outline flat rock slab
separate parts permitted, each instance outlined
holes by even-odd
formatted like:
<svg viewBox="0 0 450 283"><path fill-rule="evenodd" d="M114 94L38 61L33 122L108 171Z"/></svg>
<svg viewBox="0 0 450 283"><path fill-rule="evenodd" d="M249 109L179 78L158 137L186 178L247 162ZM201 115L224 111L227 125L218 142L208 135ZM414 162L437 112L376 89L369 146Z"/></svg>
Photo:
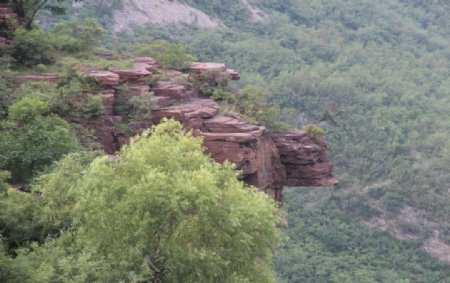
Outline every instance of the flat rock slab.
<svg viewBox="0 0 450 283"><path fill-rule="evenodd" d="M211 132L230 133L244 133L248 132L259 131L260 127L248 124L247 122L235 118L219 115L218 115L213 118L205 121L204 124L207 130Z"/></svg>
<svg viewBox="0 0 450 283"><path fill-rule="evenodd" d="M190 72L199 74L204 72L207 71L224 71L224 73L227 69L225 65L225 64L220 63L206 62L194 62L193 64L192 62L188 69Z"/></svg>
<svg viewBox="0 0 450 283"><path fill-rule="evenodd" d="M25 82L46 82L53 83L57 81L59 77L58 74L54 73L34 73L36 74L32 74L20 76L15 77L15 80L22 83Z"/></svg>
<svg viewBox="0 0 450 283"><path fill-rule="evenodd" d="M124 82L125 81L134 81L150 77L152 73L146 69L144 65L139 65L140 67L139 68L127 69L122 69L112 70L112 72L117 74L120 78L120 81Z"/></svg>
<svg viewBox="0 0 450 283"><path fill-rule="evenodd" d="M109 71L99 70L92 70L92 71L85 72L87 76L97 81L97 83L103 86L114 86L119 84L120 82L120 78L118 74Z"/></svg>
<svg viewBox="0 0 450 283"><path fill-rule="evenodd" d="M178 84L170 81L161 81L163 82L159 82L157 87L154 87L150 89L155 93L155 95L172 97L173 98L186 98L188 89L185 85Z"/></svg>
<svg viewBox="0 0 450 283"><path fill-rule="evenodd" d="M227 69L226 71L230 77L231 80L240 80L240 74L236 71L232 69Z"/></svg>

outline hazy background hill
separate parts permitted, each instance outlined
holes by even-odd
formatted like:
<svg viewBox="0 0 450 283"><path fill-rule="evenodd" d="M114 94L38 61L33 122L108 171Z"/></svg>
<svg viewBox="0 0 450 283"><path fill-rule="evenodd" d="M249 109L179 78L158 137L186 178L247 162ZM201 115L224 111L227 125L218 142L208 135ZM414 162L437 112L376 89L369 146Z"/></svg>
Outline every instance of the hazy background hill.
<svg viewBox="0 0 450 283"><path fill-rule="evenodd" d="M253 84L266 88L272 100L296 115L287 121L300 129L307 123L317 123L326 130L326 138L340 183L337 187L326 189L291 188L285 192L289 223L286 233L288 238L278 254L276 265L280 279L289 282L450 282L450 141L450 2L445 0L388 0L376 1L364 0L310 1L294 0L280 1L272 0L244 1L196 0L174 1L126 0L101 1L78 4L69 14L81 17L95 16L112 34L105 46L126 52L134 43L158 39L181 43L200 60L224 62L244 75L239 85ZM42 14L41 23L50 24L50 18Z"/></svg>

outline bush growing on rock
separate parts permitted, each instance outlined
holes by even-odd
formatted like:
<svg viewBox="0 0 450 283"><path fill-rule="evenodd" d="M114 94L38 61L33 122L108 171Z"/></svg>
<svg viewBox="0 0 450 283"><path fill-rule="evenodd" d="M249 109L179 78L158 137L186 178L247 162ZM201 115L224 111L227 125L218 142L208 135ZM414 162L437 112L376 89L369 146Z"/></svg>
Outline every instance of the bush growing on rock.
<svg viewBox="0 0 450 283"><path fill-rule="evenodd" d="M283 114L278 105L271 104L268 99L268 94L267 90L261 87L253 86L247 86L236 94L236 104L235 108L237 112L242 114L251 122L257 124L262 124L271 130L276 132L289 130L292 128L281 120Z"/></svg>
<svg viewBox="0 0 450 283"><path fill-rule="evenodd" d="M229 74L221 70L210 70L197 74L190 74L190 81L192 81L193 87L197 90L202 94L206 96L210 97L216 100L224 100L228 101L233 100L233 95L225 90L228 85L229 81Z"/></svg>
<svg viewBox="0 0 450 283"><path fill-rule="evenodd" d="M18 28L14 33L13 39L14 45L12 54L15 59L20 63L27 66L34 66L38 64L48 64L53 63L55 59L53 54L54 50L51 37L43 31L37 28L31 30L27 30L23 28Z"/></svg>
<svg viewBox="0 0 450 283"><path fill-rule="evenodd" d="M174 45L168 43L164 41L160 40L144 46L140 47L137 55L144 56L149 56L155 58L161 67L167 69L182 70L187 68L191 62L195 60L193 56L187 53L182 46L178 44Z"/></svg>
<svg viewBox="0 0 450 283"><path fill-rule="evenodd" d="M92 119L104 113L104 107L102 103L103 98L101 94L96 94L95 91L99 90L97 85L91 82L79 72L79 61L69 58L63 62L56 90L56 94L53 101L52 110L57 113L62 117L67 118L73 118Z"/></svg>
<svg viewBox="0 0 450 283"><path fill-rule="evenodd" d="M323 138L325 133L323 129L317 125L313 124L307 124L303 129L306 133L314 137L320 138L321 139Z"/></svg>
<svg viewBox="0 0 450 283"><path fill-rule="evenodd" d="M131 118L134 120L145 121L150 121L151 115L152 110L155 108L155 102L154 93L150 92L148 93L144 93L138 96L135 96L130 99L128 103L130 107L131 112L130 110Z"/></svg>

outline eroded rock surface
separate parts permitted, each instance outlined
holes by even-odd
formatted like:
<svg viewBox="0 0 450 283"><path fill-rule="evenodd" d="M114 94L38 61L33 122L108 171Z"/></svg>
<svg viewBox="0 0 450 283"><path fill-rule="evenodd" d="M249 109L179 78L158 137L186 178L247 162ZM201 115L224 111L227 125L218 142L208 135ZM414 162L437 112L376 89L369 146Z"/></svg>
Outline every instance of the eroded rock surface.
<svg viewBox="0 0 450 283"><path fill-rule="evenodd" d="M114 154L120 147L128 142L127 136L122 134L124 125L131 136L158 123L164 118L172 118L182 123L186 130L191 130L194 135L202 138L206 151L215 160L221 163L228 161L234 164L239 172L238 178L251 185L255 186L269 194L277 201L282 201L282 186L329 186L338 183L332 174L332 166L326 155L326 143L301 131L272 134L265 127L251 124L235 115L231 117L220 114L220 105L211 99L201 96L189 81L189 73L201 77L204 72L215 70L228 73L230 79L239 79L239 73L226 68L225 64L211 63L193 63L186 73L170 70L158 70L157 63L153 58L143 57L133 59L133 67L125 70L121 69L108 71L100 70L84 70L85 74L93 79L105 89L94 92L94 95L102 95L102 101L105 108L104 114L92 120L74 120L70 121L94 132L98 140L108 154ZM156 107L147 121L129 121L126 113L116 113L115 109L123 102L123 95L129 98L141 95L150 91L154 92ZM154 77L153 71L161 76L158 82L151 86L148 80ZM34 75L26 80L39 80L47 77L41 74L38 76ZM46 80L56 80L57 76L51 73Z"/></svg>
<svg viewBox="0 0 450 283"><path fill-rule="evenodd" d="M337 180L332 176L332 166L329 161L326 152L326 145L322 140L313 137L302 131L280 134L275 134L271 136L279 151L281 160L285 167L287 176L285 184L289 186L329 186L337 184Z"/></svg>

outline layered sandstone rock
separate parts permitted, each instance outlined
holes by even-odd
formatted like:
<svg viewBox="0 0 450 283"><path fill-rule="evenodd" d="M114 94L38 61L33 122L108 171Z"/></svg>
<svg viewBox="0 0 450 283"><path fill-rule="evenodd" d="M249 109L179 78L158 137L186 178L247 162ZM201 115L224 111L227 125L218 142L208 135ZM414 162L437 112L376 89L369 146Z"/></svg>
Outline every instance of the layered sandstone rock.
<svg viewBox="0 0 450 283"><path fill-rule="evenodd" d="M200 75L206 72L216 72L223 73L227 75L228 75L231 80L239 80L240 78L240 74L234 70L232 69L227 69L225 65L225 64L220 63L206 62L194 62L189 66L188 71L189 72L198 75Z"/></svg>
<svg viewBox="0 0 450 283"><path fill-rule="evenodd" d="M189 66L189 70L190 72L199 74L208 71L226 71L227 69L225 65L225 64L220 63L206 62L194 62Z"/></svg>
<svg viewBox="0 0 450 283"><path fill-rule="evenodd" d="M120 80L120 78L118 74L109 71L93 70L91 71L86 72L87 76L93 79L99 84L105 86L114 86L119 84Z"/></svg>
<svg viewBox="0 0 450 283"><path fill-rule="evenodd" d="M46 82L53 83L57 81L58 79L58 75L55 73L35 73L33 74L32 74L20 76L15 77L15 79L18 83L33 82Z"/></svg>
<svg viewBox="0 0 450 283"><path fill-rule="evenodd" d="M156 70L157 64L153 58L144 57L134 59L133 68L125 70L102 71L98 70L89 70L85 73L105 88L93 95L102 95L105 114L93 120L74 120L70 121L93 131L107 153L114 154L123 144L127 143L127 137L120 133L118 124L125 125L133 135L153 125L158 123L164 118L172 118L180 122L186 130L191 130L196 137L202 137L206 152L215 160L221 163L228 161L234 164L239 173L238 178L251 185L255 186L269 194L277 201L282 201L282 186L329 186L338 183L332 174L332 166L326 155L326 143L301 131L272 134L265 127L251 124L235 115L231 117L220 114L220 105L211 99L201 96L189 82L189 75L178 71L168 70ZM119 91L129 98L151 91L155 93L156 107L148 121L129 121L127 115L114 112L115 106L123 102L124 97L118 98ZM216 70L228 73L231 79L239 79L239 73L226 68L225 64L209 63L195 63L190 66L188 73L200 76L205 72ZM161 77L157 85L150 86L146 80L152 77L155 70ZM127 88L120 88L126 84Z"/></svg>
<svg viewBox="0 0 450 283"><path fill-rule="evenodd" d="M279 151L281 160L286 169L287 177L286 175L285 185L290 186L329 186L337 184L337 180L333 177L332 170L332 166L329 161L326 152L326 144L321 140L311 136L302 131L280 134L272 134L271 137Z"/></svg>

